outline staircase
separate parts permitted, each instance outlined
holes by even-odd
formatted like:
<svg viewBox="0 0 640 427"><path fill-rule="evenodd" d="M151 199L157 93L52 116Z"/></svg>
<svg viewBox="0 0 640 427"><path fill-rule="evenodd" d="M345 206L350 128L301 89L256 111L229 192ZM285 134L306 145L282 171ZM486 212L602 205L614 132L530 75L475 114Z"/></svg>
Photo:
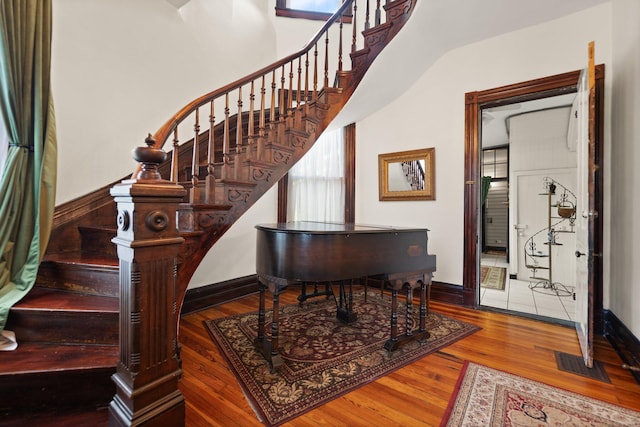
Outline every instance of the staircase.
<svg viewBox="0 0 640 427"><path fill-rule="evenodd" d="M377 2L351 0L345 3L302 50L231 84L198 98L183 108L145 141L150 147L171 150L168 160L158 167L163 178L182 185L189 191L178 211L178 229L184 240L178 256L177 288L178 308L182 303L190 279L207 252L236 220L245 212L307 152L349 99L372 62L406 22L414 8L416 0L389 1L383 7ZM0 353L0 414L9 417L25 411L71 408L99 408L108 405L116 390L112 379L119 357L119 263L115 245L110 242L116 234L117 207L108 191L115 183L111 183L92 193L57 207L51 239L33 291L11 310L6 328L15 331L21 343L16 351ZM348 45L351 61L343 61L343 45ZM349 24L342 17L350 10L354 13Z"/></svg>

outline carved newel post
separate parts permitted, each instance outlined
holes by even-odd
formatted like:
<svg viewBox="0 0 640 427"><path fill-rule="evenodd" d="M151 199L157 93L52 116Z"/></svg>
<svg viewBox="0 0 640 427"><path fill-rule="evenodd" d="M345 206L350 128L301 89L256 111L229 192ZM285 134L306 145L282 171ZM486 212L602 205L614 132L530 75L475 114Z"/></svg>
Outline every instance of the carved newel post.
<svg viewBox="0 0 640 427"><path fill-rule="evenodd" d="M111 377L116 385L116 393L109 407L109 426L184 426L184 398L178 387L181 371L178 352L177 333L176 257L180 246L184 240L179 234L176 227L176 211L186 192L183 187L162 179L156 167L167 157L163 150L152 148L155 142L150 136L146 139L147 147L136 148L133 152L134 158L142 164L141 171L132 179L123 181L110 190L118 206L117 235L112 241L116 244L119 258L120 282L119 360L116 373Z"/></svg>

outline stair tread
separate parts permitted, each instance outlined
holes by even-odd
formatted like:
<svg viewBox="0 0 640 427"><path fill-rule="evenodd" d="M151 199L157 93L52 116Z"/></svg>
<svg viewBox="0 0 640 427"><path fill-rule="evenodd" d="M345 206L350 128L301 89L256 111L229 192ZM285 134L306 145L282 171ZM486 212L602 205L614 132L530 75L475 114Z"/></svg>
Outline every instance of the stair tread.
<svg viewBox="0 0 640 427"><path fill-rule="evenodd" d="M117 231L117 227L115 224L111 225L100 225L84 224L77 227L80 229L92 230L103 231L110 231L115 232Z"/></svg>
<svg viewBox="0 0 640 427"><path fill-rule="evenodd" d="M92 253L90 254L74 252L67 252L69 253L48 254L42 262L52 262L83 266L103 267L106 269L113 269L117 270L119 267L119 259Z"/></svg>
<svg viewBox="0 0 640 427"><path fill-rule="evenodd" d="M66 426L86 426L90 425L97 426L107 426L109 419L109 413L107 405L83 408L63 409L57 408L54 410L34 411L30 408L27 410L9 414L1 413L3 427L22 427L26 425L33 426L61 427Z"/></svg>
<svg viewBox="0 0 640 427"><path fill-rule="evenodd" d="M83 311L106 312L119 312L119 298L110 296L89 295L61 290L44 288L36 286L20 301L13 306L12 310L36 310L59 311Z"/></svg>
<svg viewBox="0 0 640 427"><path fill-rule="evenodd" d="M119 347L115 345L75 345L35 343L27 342L21 343L18 336L18 347L15 351L0 352L0 377L24 374L32 374L56 371L77 371L100 368L111 368L116 366L119 355Z"/></svg>

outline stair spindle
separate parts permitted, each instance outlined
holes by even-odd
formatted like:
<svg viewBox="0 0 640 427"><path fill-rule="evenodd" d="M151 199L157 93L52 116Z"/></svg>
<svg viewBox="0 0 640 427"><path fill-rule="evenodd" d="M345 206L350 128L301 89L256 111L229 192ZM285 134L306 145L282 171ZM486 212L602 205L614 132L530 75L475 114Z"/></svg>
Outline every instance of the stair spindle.
<svg viewBox="0 0 640 427"><path fill-rule="evenodd" d="M353 9L352 26L353 30L352 37L352 43L351 52L355 52L357 49L357 4L356 0L354 0L353 3Z"/></svg>
<svg viewBox="0 0 640 427"><path fill-rule="evenodd" d="M370 28L370 0L367 0L366 4L365 21L364 29L367 30ZM355 24L354 26L354 35L355 33Z"/></svg>
<svg viewBox="0 0 640 427"><path fill-rule="evenodd" d="M238 91L237 112L236 140L236 150L234 160L234 179L238 180L238 171L241 165L242 160L243 146L242 142L243 138L243 122L242 113L243 109L242 92L242 87L239 87Z"/></svg>
<svg viewBox="0 0 640 427"><path fill-rule="evenodd" d="M252 145L254 144L254 114L255 106L254 108L255 98L254 86L255 81L253 79L251 82L250 96L249 97L250 101L249 114L247 128L247 146L246 153L247 159L251 157L251 150L253 149Z"/></svg>
<svg viewBox="0 0 640 427"><path fill-rule="evenodd" d="M178 132L178 128L177 124L173 131L174 136L173 139L173 147L171 163L171 182L177 183L178 181L179 156L178 149L179 145Z"/></svg>
<svg viewBox="0 0 640 427"><path fill-rule="evenodd" d="M377 0L377 4L375 14L375 24L376 26L381 24L381 9L380 0Z"/></svg>
<svg viewBox="0 0 640 427"><path fill-rule="evenodd" d="M215 161L215 123L214 104L214 100L211 100L210 104L209 127L208 150L207 171L206 184L205 197L207 205L213 201L213 195L215 179L215 171L214 167Z"/></svg>
<svg viewBox="0 0 640 427"><path fill-rule="evenodd" d="M317 101L317 97L318 75L318 48L317 43L315 43L314 48L314 65L313 86L313 101Z"/></svg>
<svg viewBox="0 0 640 427"><path fill-rule="evenodd" d="M293 65L294 61L290 61L289 82L289 89L287 97L286 96L287 102L287 117L291 114L293 106L293 77L294 79Z"/></svg>
<svg viewBox="0 0 640 427"><path fill-rule="evenodd" d="M276 118L275 114L276 110L276 72L274 69L272 73L271 94L271 98L270 117L269 128L272 130L274 127L274 123Z"/></svg>
<svg viewBox="0 0 640 427"><path fill-rule="evenodd" d="M342 71L342 67L343 45L343 28L344 14L342 14L339 21L339 31L338 52L338 71Z"/></svg>
<svg viewBox="0 0 640 427"><path fill-rule="evenodd" d="M308 97L309 89L309 57L308 50L305 56L305 79L304 100L304 107L305 115L308 115L309 108L308 107L309 101Z"/></svg>
<svg viewBox="0 0 640 427"><path fill-rule="evenodd" d="M199 197L198 181L199 167L199 132L200 128L199 121L199 108L195 108L195 113L194 136L193 145L192 168L192 173L191 182L192 186L190 194L190 199L192 203L198 203Z"/></svg>
<svg viewBox="0 0 640 427"><path fill-rule="evenodd" d="M296 108L299 110L301 107L301 92L302 86L301 88L302 80L302 66L301 57L298 57L298 68L297 85L296 104Z"/></svg>
<svg viewBox="0 0 640 427"><path fill-rule="evenodd" d="M329 85L329 71L328 73L329 65L329 37L328 30L325 34L325 54L324 75L324 86L322 87L327 88Z"/></svg>
<svg viewBox="0 0 640 427"><path fill-rule="evenodd" d="M262 75L262 80L260 92L261 94L260 108L259 125L259 135L257 147L257 153L256 155L257 159L262 160L263 158L263 152L265 132L265 97L266 93L265 80L265 75Z"/></svg>
<svg viewBox="0 0 640 427"><path fill-rule="evenodd" d="M224 113L225 117L223 137L223 168L222 172L223 174L222 178L226 178L228 174L229 161L230 151L230 144L229 121L229 94L228 91L225 95L225 106Z"/></svg>
<svg viewBox="0 0 640 427"><path fill-rule="evenodd" d="M278 109L279 115L279 119L281 120L286 117L286 113L287 109L286 107L284 98L285 94L285 80L286 82L285 73L285 66L283 63L281 71L281 87L280 92Z"/></svg>

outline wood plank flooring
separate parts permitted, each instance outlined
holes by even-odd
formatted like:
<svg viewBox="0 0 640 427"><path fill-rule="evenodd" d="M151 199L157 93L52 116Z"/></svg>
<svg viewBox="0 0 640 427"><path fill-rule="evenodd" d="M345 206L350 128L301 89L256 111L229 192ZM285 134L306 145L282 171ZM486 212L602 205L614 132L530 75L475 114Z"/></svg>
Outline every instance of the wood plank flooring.
<svg viewBox="0 0 640 427"><path fill-rule="evenodd" d="M596 340L595 358L603 363L612 384L557 370L554 351L580 355L579 344L574 329L519 317L484 311L467 309L433 302L430 309L480 326L482 330L416 362L291 421L286 426L438 426L447 406L464 361L468 360L632 409L640 410L640 387L629 372L622 369L620 360L606 340L599 336ZM184 375L180 387L186 399L186 425L190 427L229 426L262 426L247 402L233 374L203 326L203 320L257 310L258 295L251 295L241 299L182 317L180 333ZM282 294L280 303L295 303L297 294L293 289Z"/></svg>

